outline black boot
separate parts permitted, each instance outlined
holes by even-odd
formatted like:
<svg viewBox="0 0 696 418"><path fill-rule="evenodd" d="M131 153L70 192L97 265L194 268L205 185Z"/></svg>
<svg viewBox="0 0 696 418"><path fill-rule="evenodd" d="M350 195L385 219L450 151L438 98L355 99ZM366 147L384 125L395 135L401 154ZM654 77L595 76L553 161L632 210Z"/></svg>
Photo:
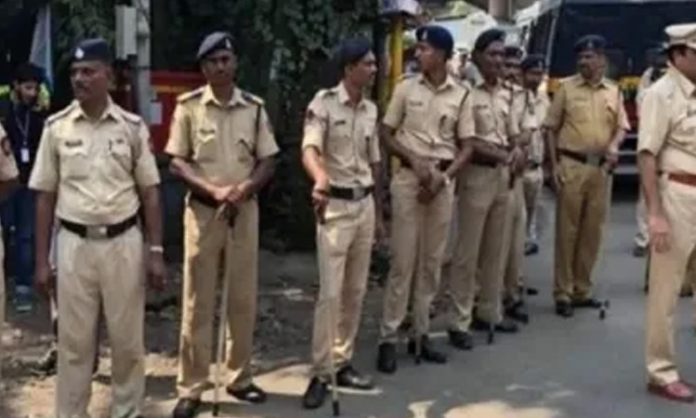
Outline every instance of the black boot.
<svg viewBox="0 0 696 418"><path fill-rule="evenodd" d="M574 310L572 306L569 302L561 301L557 302L556 301L555 312L557 313L555 314L564 318L569 318L574 316Z"/></svg>
<svg viewBox="0 0 696 418"><path fill-rule="evenodd" d="M323 405L328 394L327 384L321 380L317 377L313 377L304 395L302 400L302 404L305 409L317 409Z"/></svg>
<svg viewBox="0 0 696 418"><path fill-rule="evenodd" d="M437 364L443 364L447 363L447 355L434 349L427 335L421 336L420 358L424 361ZM416 348L415 340L410 338L408 345L408 353L413 355L417 355Z"/></svg>
<svg viewBox="0 0 696 418"><path fill-rule="evenodd" d="M381 343L378 348L377 370L383 373L389 374L393 374L397 370L396 349L395 344L391 343Z"/></svg>
<svg viewBox="0 0 696 418"><path fill-rule="evenodd" d="M520 301L513 303L508 306L505 311L505 315L510 318L516 321L521 322L525 324L529 322L529 315L523 302Z"/></svg>
<svg viewBox="0 0 696 418"><path fill-rule="evenodd" d="M196 416L197 412L201 405L200 399L189 399L181 398L177 403L173 412L173 418L193 418Z"/></svg>
<svg viewBox="0 0 696 418"><path fill-rule="evenodd" d="M351 388L361 390L371 390L374 386L372 379L368 376L362 374L356 370L350 365L346 365L337 372L336 380L339 387Z"/></svg>
<svg viewBox="0 0 696 418"><path fill-rule="evenodd" d="M461 350L470 351L473 347L473 338L470 333L461 331L449 330L448 333L450 344L455 347Z"/></svg>

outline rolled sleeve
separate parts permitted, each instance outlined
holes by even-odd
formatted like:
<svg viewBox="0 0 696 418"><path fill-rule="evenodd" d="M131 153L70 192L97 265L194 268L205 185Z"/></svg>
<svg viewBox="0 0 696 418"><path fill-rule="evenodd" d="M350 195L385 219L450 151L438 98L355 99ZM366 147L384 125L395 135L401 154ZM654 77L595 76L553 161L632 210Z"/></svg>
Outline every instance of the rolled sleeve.
<svg viewBox="0 0 696 418"><path fill-rule="evenodd" d="M279 148L275 139L275 138L270 120L264 107L261 107L260 112L257 130L258 130L255 151L256 158L260 160L274 156L279 152Z"/></svg>
<svg viewBox="0 0 696 418"><path fill-rule="evenodd" d="M524 102L524 96L520 94L513 95L510 107L510 110L507 122L508 124L507 128L508 138L518 137L521 133L521 123L523 122Z"/></svg>
<svg viewBox="0 0 696 418"><path fill-rule="evenodd" d="M623 131L627 131L631 129L631 126L627 114L623 100L619 100L618 117L618 125ZM621 99L621 95L619 92L619 96Z"/></svg>
<svg viewBox="0 0 696 418"><path fill-rule="evenodd" d="M560 129L563 121L566 92L565 94L565 88L562 84L554 96L550 106L547 112L546 119L544 123L544 126L555 132Z"/></svg>
<svg viewBox="0 0 696 418"><path fill-rule="evenodd" d="M640 118L638 141L638 152L645 151L657 156L666 141L669 129L669 120L664 114L664 109L668 109L668 104L666 100L659 91L649 88L646 91L641 103L640 110L641 120Z"/></svg>
<svg viewBox="0 0 696 418"><path fill-rule="evenodd" d="M372 129L372 134L370 138L369 151L369 155L368 157L370 164L375 164L381 162L381 153L379 139L377 131L377 124L375 124Z"/></svg>
<svg viewBox="0 0 696 418"><path fill-rule="evenodd" d="M324 140L328 124L328 112L322 101L321 97L317 95L308 106L305 117L303 138L302 145L303 150L311 147L316 149L322 154L324 150Z"/></svg>
<svg viewBox="0 0 696 418"><path fill-rule="evenodd" d="M141 188L145 188L157 185L160 183L160 178L155 159L150 146L150 134L144 122L141 122L138 131L138 137L140 152L138 157L135 162L134 173L136 184Z"/></svg>
<svg viewBox="0 0 696 418"><path fill-rule="evenodd" d="M191 130L191 119L185 106L181 104L178 104L175 109L170 126L170 132L165 151L168 154L175 157L188 158L192 153Z"/></svg>
<svg viewBox="0 0 696 418"><path fill-rule="evenodd" d="M475 126L475 122L473 110L471 90L467 90L465 94L466 96L459 111L457 125L457 135L459 141L463 141L468 138L474 137L476 135Z"/></svg>
<svg viewBox="0 0 696 418"><path fill-rule="evenodd" d="M396 129L400 126L405 115L405 104L407 89L405 83L403 82L398 84L395 89L383 119L383 124L393 129Z"/></svg>
<svg viewBox="0 0 696 418"><path fill-rule="evenodd" d="M59 179L59 162L56 145L52 136L50 127L46 127L43 132L40 142L35 161L29 182L29 188L34 190L46 192L56 192L58 187Z"/></svg>

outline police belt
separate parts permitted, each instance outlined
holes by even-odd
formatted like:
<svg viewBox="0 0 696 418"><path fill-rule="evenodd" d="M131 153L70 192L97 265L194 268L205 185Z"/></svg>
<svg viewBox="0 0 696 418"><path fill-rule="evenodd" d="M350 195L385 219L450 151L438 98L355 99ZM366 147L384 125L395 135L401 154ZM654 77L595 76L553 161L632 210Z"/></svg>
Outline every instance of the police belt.
<svg viewBox="0 0 696 418"><path fill-rule="evenodd" d="M60 225L67 230L83 238L92 239L110 239L118 236L124 233L137 224L138 220L138 215L133 215L133 216L121 222L110 225L86 225L60 219Z"/></svg>
<svg viewBox="0 0 696 418"><path fill-rule="evenodd" d="M696 174L687 173L681 172L676 173L666 173L667 179L674 182L694 187L696 187Z"/></svg>
<svg viewBox="0 0 696 418"><path fill-rule="evenodd" d="M586 154L578 152L568 150L564 149L559 149L560 154L576 161L589 165L597 167L601 167L607 161L605 157L600 155L592 154Z"/></svg>
<svg viewBox="0 0 696 418"><path fill-rule="evenodd" d="M192 192L190 194L190 198L195 201L205 206L212 208L217 209L220 205L214 198L200 194Z"/></svg>
<svg viewBox="0 0 696 418"><path fill-rule="evenodd" d="M361 200L366 197L370 195L374 190L374 186L364 187L360 187L346 188L342 187L330 186L328 193L329 197L344 200L349 200L354 201Z"/></svg>
<svg viewBox="0 0 696 418"><path fill-rule="evenodd" d="M493 168L497 168L499 166L503 165L501 162L475 153L470 160L471 164L483 167Z"/></svg>
<svg viewBox="0 0 696 418"><path fill-rule="evenodd" d="M436 166L439 171L445 172L450 166L453 162L453 160L436 160ZM408 160L403 159L399 158L399 160L402 166L409 169L413 169L413 168Z"/></svg>

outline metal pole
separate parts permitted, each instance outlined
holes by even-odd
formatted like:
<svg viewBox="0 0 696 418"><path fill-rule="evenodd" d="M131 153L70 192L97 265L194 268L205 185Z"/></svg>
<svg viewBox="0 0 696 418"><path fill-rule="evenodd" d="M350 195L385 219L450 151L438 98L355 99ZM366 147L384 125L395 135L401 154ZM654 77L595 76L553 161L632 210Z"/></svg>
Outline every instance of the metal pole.
<svg viewBox="0 0 696 418"><path fill-rule="evenodd" d="M150 0L133 0L133 4L137 11L137 54L136 77L136 92L138 113L149 126L152 122L151 107L152 96L151 79L151 31L150 24L151 20L150 11Z"/></svg>

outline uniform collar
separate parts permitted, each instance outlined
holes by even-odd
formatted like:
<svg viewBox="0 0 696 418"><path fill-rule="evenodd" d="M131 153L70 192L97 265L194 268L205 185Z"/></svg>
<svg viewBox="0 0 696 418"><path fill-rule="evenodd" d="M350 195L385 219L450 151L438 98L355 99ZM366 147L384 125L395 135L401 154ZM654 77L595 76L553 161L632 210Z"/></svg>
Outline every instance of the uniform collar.
<svg viewBox="0 0 696 418"><path fill-rule="evenodd" d="M112 100L110 96L107 97L108 102L107 106L104 112L99 120L99 122L103 121L108 118L115 120L120 120L121 115L117 107ZM89 118L84 111L80 105L78 101L73 101L74 108L71 115L74 120L82 119L89 120Z"/></svg>
<svg viewBox="0 0 696 418"><path fill-rule="evenodd" d="M474 63L473 67L477 70L473 74L471 81L470 79L472 85L476 88L485 89L486 83L485 79L482 74L478 67ZM505 82L501 78L493 90L497 90L501 88L505 87Z"/></svg>
<svg viewBox="0 0 696 418"><path fill-rule="evenodd" d="M204 89L203 95L201 100L204 105L211 104L211 103L219 107L233 107L239 105L247 105L248 103L244 98L240 89L235 86L233 92L232 96L229 102L225 104L219 102L217 98L216 99L214 95L212 89L210 85L206 85Z"/></svg>
<svg viewBox="0 0 696 418"><path fill-rule="evenodd" d="M608 88L609 86L609 81L606 77L602 77L597 85L593 86L589 81L585 79L582 75L578 74L577 76L577 80L578 84L587 86L592 87Z"/></svg>
<svg viewBox="0 0 696 418"><path fill-rule="evenodd" d="M422 72L418 76L418 82L426 86L432 90L437 92L439 91L443 91L452 87L458 84L449 72L446 77L445 82L437 88L432 85L428 80Z"/></svg>
<svg viewBox="0 0 696 418"><path fill-rule="evenodd" d="M337 93L339 102L344 105L350 105L350 98L346 86L342 81L336 88ZM363 108L365 105L365 99L364 94L363 96L358 104L357 108Z"/></svg>
<svg viewBox="0 0 696 418"><path fill-rule="evenodd" d="M696 85L692 82L686 77L678 70L674 66L670 65L667 71L668 76L672 78L672 79L687 97L694 97L696 92Z"/></svg>

